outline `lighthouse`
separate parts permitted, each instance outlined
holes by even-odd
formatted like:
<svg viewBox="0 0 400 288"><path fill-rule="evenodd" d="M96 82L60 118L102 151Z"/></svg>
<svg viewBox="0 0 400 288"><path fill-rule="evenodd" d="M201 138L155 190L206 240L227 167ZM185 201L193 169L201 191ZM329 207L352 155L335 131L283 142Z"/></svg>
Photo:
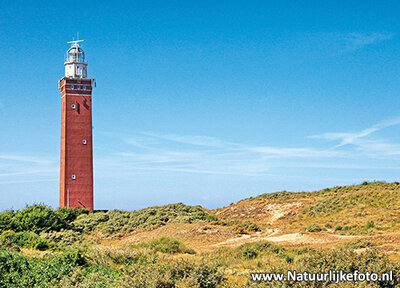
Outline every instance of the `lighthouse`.
<svg viewBox="0 0 400 288"><path fill-rule="evenodd" d="M87 73L87 63L85 59L85 53L79 44L84 40L70 41L71 46L66 53L65 66L65 76L59 80L59 87L61 94L61 148L60 171L60 207L76 207L88 209L93 212L93 158L92 125L92 101L91 97L93 86L95 79L88 78Z"/></svg>

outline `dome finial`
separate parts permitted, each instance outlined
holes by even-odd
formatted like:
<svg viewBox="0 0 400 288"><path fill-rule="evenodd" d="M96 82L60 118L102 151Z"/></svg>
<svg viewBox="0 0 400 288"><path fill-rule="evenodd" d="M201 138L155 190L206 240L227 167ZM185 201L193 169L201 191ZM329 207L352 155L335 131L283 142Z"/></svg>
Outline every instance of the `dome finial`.
<svg viewBox="0 0 400 288"><path fill-rule="evenodd" d="M79 48L79 44L78 43L85 41L83 40L73 40L66 43L71 43L73 47L74 46L78 46Z"/></svg>

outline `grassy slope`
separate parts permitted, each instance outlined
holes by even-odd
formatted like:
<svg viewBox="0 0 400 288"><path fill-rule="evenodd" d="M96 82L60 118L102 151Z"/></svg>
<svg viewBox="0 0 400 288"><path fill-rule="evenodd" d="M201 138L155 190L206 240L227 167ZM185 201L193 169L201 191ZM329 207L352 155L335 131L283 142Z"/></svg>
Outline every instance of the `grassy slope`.
<svg viewBox="0 0 400 288"><path fill-rule="evenodd" d="M267 241L288 247L301 247L305 246L314 247L339 248L348 245L360 248L372 246L388 253L392 259L400 260L400 235L397 235L400 229L400 185L396 183L373 182L359 185L334 187L312 192L280 192L260 195L256 197L243 200L225 207L214 210L204 210L209 216L198 217L196 221L180 221L180 217L168 222L164 225L143 231L134 231L123 236L110 239L101 240L102 245L120 247L128 244L154 240L160 237L167 237L181 241L198 252L214 251L222 247L237 247L245 243ZM247 234L241 234L237 223L246 223L245 228L250 223L254 223L262 229L258 232L244 229ZM321 232L311 232L316 225L321 228ZM213 222L213 215L217 216L219 220ZM164 206L153 209L165 210Z"/></svg>
<svg viewBox="0 0 400 288"><path fill-rule="evenodd" d="M398 231L400 227L400 183L391 183L375 182L349 186L340 186L307 193L280 192L260 195L254 198L249 198L232 205L212 211L219 217L228 220L245 220L293 231L306 228L312 224L334 228L338 225L353 234L365 234L367 229L363 229L373 220L374 230L387 231Z"/></svg>

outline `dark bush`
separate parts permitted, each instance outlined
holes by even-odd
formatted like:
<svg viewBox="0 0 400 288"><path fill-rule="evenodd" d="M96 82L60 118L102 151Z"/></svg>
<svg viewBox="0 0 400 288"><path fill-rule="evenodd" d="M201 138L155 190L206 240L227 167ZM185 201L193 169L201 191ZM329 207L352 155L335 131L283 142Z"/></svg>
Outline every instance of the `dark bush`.
<svg viewBox="0 0 400 288"><path fill-rule="evenodd" d="M374 227L374 221L369 221L366 225L366 229L369 229Z"/></svg>
<svg viewBox="0 0 400 288"><path fill-rule="evenodd" d="M307 229L308 232L318 232L322 231L322 228L317 224L311 224Z"/></svg>
<svg viewBox="0 0 400 288"><path fill-rule="evenodd" d="M40 204L35 204L27 207L23 210L16 212L13 218L13 230L18 231L31 231L37 233L37 234L43 231L46 232L52 230L58 231L62 228L64 224L60 216L52 209L44 205Z"/></svg>
<svg viewBox="0 0 400 288"><path fill-rule="evenodd" d="M84 209L80 208L70 208L62 207L56 210L55 211L55 212L59 217L61 220L63 224L63 227L64 229L69 228L69 224L74 221L77 217L83 214L89 214L89 210Z"/></svg>
<svg viewBox="0 0 400 288"><path fill-rule="evenodd" d="M2 212L0 214L0 233L3 231L7 230L11 230L13 229L12 222L14 215L14 211L10 210L6 210L8 211Z"/></svg>
<svg viewBox="0 0 400 288"><path fill-rule="evenodd" d="M242 250L242 256L247 259L252 259L257 257L258 256L258 252L253 248L247 247Z"/></svg>
<svg viewBox="0 0 400 288"><path fill-rule="evenodd" d="M334 229L334 231L339 231L343 229L344 228L340 225L336 225Z"/></svg>
<svg viewBox="0 0 400 288"><path fill-rule="evenodd" d="M48 241L44 239L38 239L34 247L36 249L42 251L47 250L49 247Z"/></svg>
<svg viewBox="0 0 400 288"><path fill-rule="evenodd" d="M285 259L286 263L292 263L294 260L294 258L287 255L286 254Z"/></svg>

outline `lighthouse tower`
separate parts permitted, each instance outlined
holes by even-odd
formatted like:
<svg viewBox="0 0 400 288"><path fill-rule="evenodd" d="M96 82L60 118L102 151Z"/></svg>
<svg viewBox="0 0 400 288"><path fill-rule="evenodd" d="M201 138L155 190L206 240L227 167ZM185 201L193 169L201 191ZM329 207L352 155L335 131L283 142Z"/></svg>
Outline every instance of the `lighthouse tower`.
<svg viewBox="0 0 400 288"><path fill-rule="evenodd" d="M82 40L67 42L72 45L67 52L65 63L65 75L59 82L59 86L61 94L61 150L60 173L60 207L75 207L86 208L93 212L93 163L92 140L92 104L91 97L94 79L87 78L87 65L84 52L79 44Z"/></svg>

